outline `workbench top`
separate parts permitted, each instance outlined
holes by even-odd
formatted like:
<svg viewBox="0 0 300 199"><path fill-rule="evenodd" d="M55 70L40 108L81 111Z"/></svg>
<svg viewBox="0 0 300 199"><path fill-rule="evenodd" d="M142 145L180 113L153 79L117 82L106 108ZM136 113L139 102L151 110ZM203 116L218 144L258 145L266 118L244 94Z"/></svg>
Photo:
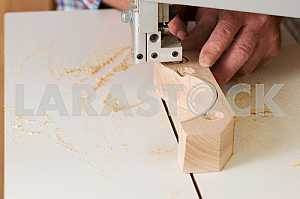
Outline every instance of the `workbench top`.
<svg viewBox="0 0 300 199"><path fill-rule="evenodd" d="M176 140L166 113L160 99L153 95L153 77L151 65L141 65L131 66L128 59L130 42L130 33L128 25L120 23L120 13L110 10L105 11L54 12L10 14L6 16L5 39L5 195L7 199L74 198L171 198L198 198L195 187L189 175L182 174L177 165ZM274 84L285 84L275 100L285 113L281 118L268 114L263 117L250 117L238 118L236 133L236 152L223 172L194 175L203 199L234 198L298 198L300 183L300 106L299 101L300 93L298 87L300 83L300 49L292 42L288 42L279 56L266 66L259 69L252 76L235 79L235 83L266 84L266 91ZM89 93L94 91L95 97L91 104L99 115L95 116L92 110L78 116L75 104L84 106ZM145 89L149 91L147 100L142 98L140 92ZM58 107L61 112L52 111L42 114L43 110ZM117 100L125 96L128 103L124 105ZM26 115L17 115L21 107L25 108ZM89 89L85 92L76 93L78 88ZM76 96L84 101L79 103L74 96L74 87ZM123 96L115 96L120 90ZM29 109L33 109L34 115L30 114ZM242 97L241 102L248 99ZM59 105L53 107L53 102Z"/></svg>
<svg viewBox="0 0 300 199"><path fill-rule="evenodd" d="M152 84L152 66L131 66L127 64L130 53L130 31L128 25L120 23L120 13L115 11L89 12L84 11L69 13L58 12L23 14L11 14L6 16L6 29L5 52L6 56L5 73L5 107L6 111L5 142L5 198L10 199L28 198L33 199L74 198L72 199L95 198L197 198L197 194L190 176L182 173L177 165L177 143L166 113L160 99L153 96L156 111L148 114L149 104L138 98L138 90ZM79 107L74 101L72 89L82 85L88 91L79 93L83 103L89 93L95 90L95 98L92 103L93 108L98 112L96 117L93 112L84 113L78 116L75 110ZM25 109L34 109L34 116L18 115L18 109L15 104L16 99L20 100ZM43 102L56 103L62 112L52 111L42 114ZM117 92L122 90L129 103L125 107L115 100ZM16 98L17 88L24 91L24 97L19 93ZM47 96L55 96L47 102ZM146 115L139 112L144 110ZM102 83L101 78L106 79Z"/></svg>

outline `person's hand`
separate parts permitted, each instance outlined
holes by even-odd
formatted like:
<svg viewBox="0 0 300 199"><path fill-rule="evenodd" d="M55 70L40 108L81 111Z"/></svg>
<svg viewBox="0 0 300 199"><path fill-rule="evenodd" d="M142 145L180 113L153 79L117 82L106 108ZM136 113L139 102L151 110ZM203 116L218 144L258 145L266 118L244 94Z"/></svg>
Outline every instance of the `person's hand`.
<svg viewBox="0 0 300 199"><path fill-rule="evenodd" d="M226 84L238 71L242 74L248 74L254 71L257 66L267 61L278 53L280 49L280 18L273 16L229 11L203 8L183 7L175 18L170 21L169 26L169 31L183 41L183 46L188 49L195 48L201 50L199 58L200 65L204 67L211 67L213 73L217 81L221 84ZM186 22L187 13L189 16L193 15L196 22L195 26L189 31Z"/></svg>

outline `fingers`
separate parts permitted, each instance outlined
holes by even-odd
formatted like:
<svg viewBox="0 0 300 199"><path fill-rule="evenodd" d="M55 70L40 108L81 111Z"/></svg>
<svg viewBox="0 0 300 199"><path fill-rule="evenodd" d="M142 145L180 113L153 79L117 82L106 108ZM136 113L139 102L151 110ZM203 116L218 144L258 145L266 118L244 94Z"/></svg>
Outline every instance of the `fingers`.
<svg viewBox="0 0 300 199"><path fill-rule="evenodd" d="M240 33L235 40L232 45L226 52L216 65L212 68L212 72L214 73L215 77L219 84L224 84L228 82L240 69L241 67L245 65L253 54L258 42L258 34L251 30L247 30L245 27ZM249 63L250 66L253 63ZM257 54L261 54L263 53L259 53ZM252 61L256 61L256 59Z"/></svg>
<svg viewBox="0 0 300 199"><path fill-rule="evenodd" d="M172 34L181 40L184 40L187 36L188 35L187 30L186 24L183 22L179 16L178 14L177 16L172 19L168 24L169 30L171 34Z"/></svg>
<svg viewBox="0 0 300 199"><path fill-rule="evenodd" d="M196 20L197 20L194 27L189 31L188 36L183 42L183 45L184 49L195 49L200 50L209 37L216 25L218 16L216 10L212 9L198 9L196 16Z"/></svg>
<svg viewBox="0 0 300 199"><path fill-rule="evenodd" d="M206 67L211 67L217 61L232 42L235 36L238 32L242 26L242 24L239 19L230 13L228 13L221 16L214 30L208 40L203 47L200 54L199 61L200 65Z"/></svg>
<svg viewBox="0 0 300 199"><path fill-rule="evenodd" d="M204 43L208 38L216 24L218 16L218 11L215 9L200 8L183 6L178 6L176 10L177 10L178 15L170 21L168 25L170 33L174 35L183 41L183 45L184 49L201 49ZM191 26L187 27L189 26L184 22L192 19L196 20L195 26L191 28ZM190 31L187 31L189 27Z"/></svg>
<svg viewBox="0 0 300 199"><path fill-rule="evenodd" d="M196 25L191 32L188 33L188 37L182 42L183 48L188 50L193 49L200 50L204 44L207 40L212 31L215 26L215 22L205 21L204 22L196 24Z"/></svg>
<svg viewBox="0 0 300 199"><path fill-rule="evenodd" d="M279 52L281 47L281 39L280 30L279 26L274 26L269 28L269 34L262 37L260 39L261 43L260 41L257 46L254 53L244 66L240 69L239 73L243 75L246 75L251 73L260 65L262 65L266 63L272 58L278 55Z"/></svg>
<svg viewBox="0 0 300 199"><path fill-rule="evenodd" d="M267 36L264 37L268 37L266 39L266 41L268 41L270 47L269 47L265 58L268 59L274 57L278 55L280 51L282 43L281 36L281 30L279 25L274 27L269 28L270 32L271 33ZM276 23L278 23L277 20Z"/></svg>
<svg viewBox="0 0 300 199"><path fill-rule="evenodd" d="M240 74L245 75L252 73L256 68L258 66L263 62L263 57L264 53L263 52L264 50L262 45L258 45L255 50L253 54L249 59L239 71Z"/></svg>

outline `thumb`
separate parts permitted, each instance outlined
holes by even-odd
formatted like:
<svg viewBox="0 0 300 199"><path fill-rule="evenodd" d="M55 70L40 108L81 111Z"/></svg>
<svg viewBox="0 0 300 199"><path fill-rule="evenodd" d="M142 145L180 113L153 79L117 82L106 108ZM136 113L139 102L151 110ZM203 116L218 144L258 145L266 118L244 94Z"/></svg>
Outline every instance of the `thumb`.
<svg viewBox="0 0 300 199"><path fill-rule="evenodd" d="M168 27L171 34L172 34L181 40L183 40L188 36L186 24L183 22L179 16L178 14L177 16L176 16L168 23Z"/></svg>

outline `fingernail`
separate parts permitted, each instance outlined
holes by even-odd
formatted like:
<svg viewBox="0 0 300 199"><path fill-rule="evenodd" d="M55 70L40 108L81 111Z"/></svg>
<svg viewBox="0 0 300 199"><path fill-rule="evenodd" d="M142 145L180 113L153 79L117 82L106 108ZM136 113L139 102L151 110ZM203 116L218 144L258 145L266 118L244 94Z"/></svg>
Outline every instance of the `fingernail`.
<svg viewBox="0 0 300 199"><path fill-rule="evenodd" d="M187 37L187 33L185 31L179 30L181 31L178 31L176 36L181 40L183 40Z"/></svg>
<svg viewBox="0 0 300 199"><path fill-rule="evenodd" d="M208 68L212 66L213 64L210 58L207 54L203 54L201 53L199 58L199 62L200 66Z"/></svg>

